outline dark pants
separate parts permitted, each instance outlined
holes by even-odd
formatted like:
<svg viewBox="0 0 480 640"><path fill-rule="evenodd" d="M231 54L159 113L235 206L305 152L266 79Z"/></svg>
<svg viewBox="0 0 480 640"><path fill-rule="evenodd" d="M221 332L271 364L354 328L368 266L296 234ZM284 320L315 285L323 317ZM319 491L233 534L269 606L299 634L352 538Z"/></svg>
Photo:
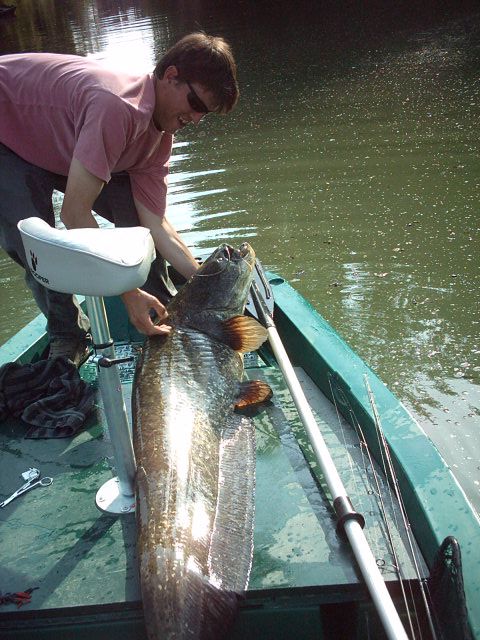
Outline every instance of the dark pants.
<svg viewBox="0 0 480 640"><path fill-rule="evenodd" d="M89 328L88 320L81 310L74 296L56 292L45 288L31 275L25 255L22 241L16 225L22 219L34 216L41 218L51 225L55 227L55 218L52 200L52 194L54 189L64 193L66 185L66 177L55 174L28 163L0 143L0 244L10 257L25 269L25 279L40 309L47 318L47 328L50 338L61 337L83 337ZM132 194L130 180L127 173L113 174L112 179L105 186L93 206L94 211L119 227L139 226L139 220ZM157 253L156 259L153 263L146 283L142 288L156 297L166 305L176 291L168 276L165 260Z"/></svg>

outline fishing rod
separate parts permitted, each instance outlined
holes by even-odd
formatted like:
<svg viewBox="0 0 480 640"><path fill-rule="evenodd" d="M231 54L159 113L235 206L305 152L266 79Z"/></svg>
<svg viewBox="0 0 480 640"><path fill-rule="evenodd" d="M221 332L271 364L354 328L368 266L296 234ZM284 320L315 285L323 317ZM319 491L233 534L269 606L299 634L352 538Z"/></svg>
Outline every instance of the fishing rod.
<svg viewBox="0 0 480 640"><path fill-rule="evenodd" d="M333 504L337 517L337 529L345 534L348 539L387 636L391 640L409 640L363 531L364 518L354 510L310 407L276 328L271 311L260 291L257 280L266 292L266 296L272 307L273 295L262 266L257 259L256 264L257 279L252 283L250 293L257 315L267 330L269 343L276 358L292 397L300 418L304 426L333 500Z"/></svg>
<svg viewBox="0 0 480 640"><path fill-rule="evenodd" d="M421 575L417 555L412 538L411 527L405 507L398 480L391 455L390 448L386 439L374 396L368 380L368 376L364 374L364 382L370 404L372 409L377 436L383 463L385 476L390 477L398 504L409 546L412 560L416 572L430 631L434 640L438 639L423 579Z"/></svg>
<svg viewBox="0 0 480 640"><path fill-rule="evenodd" d="M373 458L362 428L348 400L342 392L342 397L340 401L347 406L350 416L351 423L355 430L361 446L362 460L364 457L363 451L367 452L366 453L372 474L374 483L374 489L372 492L376 497L381 515L386 531L386 536L389 543L391 552L393 559L393 567L399 581L402 597L406 607L406 611L411 637L416 638L412 618L409 610L406 590L404 584L404 578L401 571L401 564L396 549L393 536L391 524L389 520L380 482ZM343 434L343 428L339 410L337 404L337 396L341 389L336 389L331 375L329 375L329 384L330 390L334 403L340 428ZM392 507L393 517L396 523L395 511L390 488L387 482L387 487L388 493ZM410 585L410 595L416 613L415 601ZM367 465L364 463L365 471Z"/></svg>

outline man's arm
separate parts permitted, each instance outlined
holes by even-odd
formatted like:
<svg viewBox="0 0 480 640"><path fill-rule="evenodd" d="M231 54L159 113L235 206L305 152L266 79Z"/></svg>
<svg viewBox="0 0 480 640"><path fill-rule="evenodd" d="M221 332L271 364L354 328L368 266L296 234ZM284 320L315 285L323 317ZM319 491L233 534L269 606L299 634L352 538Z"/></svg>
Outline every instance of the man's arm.
<svg viewBox="0 0 480 640"><path fill-rule="evenodd" d="M104 182L89 172L79 161L74 158L71 164L60 217L68 229L92 227L99 227L92 213L93 204L104 186ZM141 332L148 335L163 334L170 332L170 327L163 325L154 325L150 317L150 310L153 309L157 314L160 320L164 319L167 315L166 309L157 298L139 289L136 289L125 293L121 296L133 325Z"/></svg>
<svg viewBox="0 0 480 640"><path fill-rule="evenodd" d="M99 227L92 213L93 204L103 188L104 182L92 174L77 160L73 158L71 163L61 212L60 216L67 229L83 228L90 227Z"/></svg>
<svg viewBox="0 0 480 640"><path fill-rule="evenodd" d="M155 246L164 259L168 261L177 271L187 279L191 277L199 267L199 265L190 251L187 246L165 216L162 217L151 212L143 205L139 201L135 199L135 203L139 216L140 224L150 230Z"/></svg>

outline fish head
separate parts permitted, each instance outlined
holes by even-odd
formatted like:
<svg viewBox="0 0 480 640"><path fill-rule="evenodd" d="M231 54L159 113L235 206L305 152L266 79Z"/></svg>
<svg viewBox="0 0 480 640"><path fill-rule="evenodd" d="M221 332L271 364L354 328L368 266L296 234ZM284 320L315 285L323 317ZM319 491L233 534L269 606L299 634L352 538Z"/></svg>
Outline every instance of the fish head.
<svg viewBox="0 0 480 640"><path fill-rule="evenodd" d="M212 314L219 318L226 318L243 313L250 287L252 282L255 262L255 253L252 247L246 241L237 249L225 244L218 247L203 263L197 271L181 289L169 305L169 316L180 318L187 316L191 318L194 314L203 313Z"/></svg>

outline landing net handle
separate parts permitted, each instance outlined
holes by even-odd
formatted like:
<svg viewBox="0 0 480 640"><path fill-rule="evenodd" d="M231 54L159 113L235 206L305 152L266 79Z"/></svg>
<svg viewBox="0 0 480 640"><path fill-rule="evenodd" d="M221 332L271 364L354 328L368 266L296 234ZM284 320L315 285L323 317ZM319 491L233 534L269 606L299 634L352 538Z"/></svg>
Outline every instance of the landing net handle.
<svg viewBox="0 0 480 640"><path fill-rule="evenodd" d="M281 340L270 312L255 282L251 286L251 294L259 320L263 322L267 329L269 342L281 370L309 439L333 500L349 501L346 491L317 424L305 395ZM344 519L343 527L377 611L389 640L409 640L395 607L365 536L359 518L353 517Z"/></svg>

